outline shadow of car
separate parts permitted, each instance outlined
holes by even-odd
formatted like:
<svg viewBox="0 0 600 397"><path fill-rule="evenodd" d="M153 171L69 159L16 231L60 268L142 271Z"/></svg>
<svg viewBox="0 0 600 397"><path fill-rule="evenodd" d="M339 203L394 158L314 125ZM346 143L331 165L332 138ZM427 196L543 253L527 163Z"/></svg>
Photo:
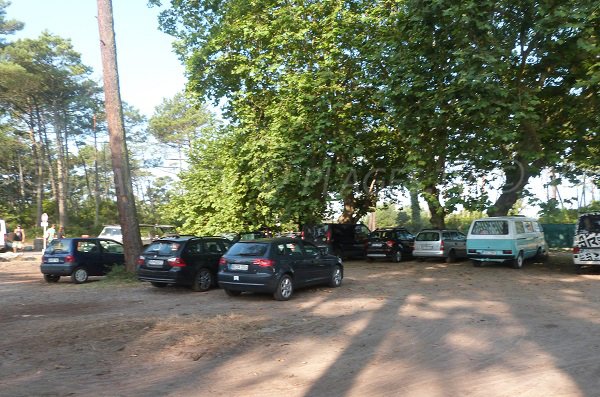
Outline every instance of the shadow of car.
<svg viewBox="0 0 600 397"><path fill-rule="evenodd" d="M52 240L43 254L40 269L46 281L51 283L58 282L61 276L70 276L72 281L78 284L86 282L90 276L104 276L116 265L125 265L124 253L122 244L114 240L99 238L63 238Z"/></svg>

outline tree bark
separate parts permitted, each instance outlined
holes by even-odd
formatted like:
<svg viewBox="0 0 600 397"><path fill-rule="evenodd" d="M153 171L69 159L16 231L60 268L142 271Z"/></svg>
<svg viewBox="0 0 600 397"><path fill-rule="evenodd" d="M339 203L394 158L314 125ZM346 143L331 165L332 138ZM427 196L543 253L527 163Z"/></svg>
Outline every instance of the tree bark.
<svg viewBox="0 0 600 397"><path fill-rule="evenodd" d="M122 230L125 255L126 269L131 272L135 271L137 257L142 250L142 246L137 216L135 201L133 193L125 134L122 105L120 95L116 48L111 0L97 0L101 53L102 57L105 104L109 134L109 141L113 166L116 196L120 222Z"/></svg>
<svg viewBox="0 0 600 397"><path fill-rule="evenodd" d="M437 187L433 184L428 184L423 190L423 196L428 205L431 216L430 220L432 227L441 229L445 229L445 208L441 204L439 198L439 191Z"/></svg>

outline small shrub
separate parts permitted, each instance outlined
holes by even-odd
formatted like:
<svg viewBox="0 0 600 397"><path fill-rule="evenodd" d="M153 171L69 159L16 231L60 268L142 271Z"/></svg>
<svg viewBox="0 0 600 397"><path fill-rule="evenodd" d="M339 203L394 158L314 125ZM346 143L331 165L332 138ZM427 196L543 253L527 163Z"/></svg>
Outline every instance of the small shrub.
<svg viewBox="0 0 600 397"><path fill-rule="evenodd" d="M105 283L118 284L131 284L139 282L135 274L127 271L124 265L115 265L102 281Z"/></svg>

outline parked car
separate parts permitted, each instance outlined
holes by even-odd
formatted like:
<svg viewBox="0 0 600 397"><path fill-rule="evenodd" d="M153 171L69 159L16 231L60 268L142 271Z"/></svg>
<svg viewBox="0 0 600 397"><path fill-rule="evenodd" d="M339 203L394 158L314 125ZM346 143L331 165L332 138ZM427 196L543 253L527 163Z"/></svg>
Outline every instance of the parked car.
<svg viewBox="0 0 600 397"><path fill-rule="evenodd" d="M535 219L519 216L509 216L505 217L493 217L476 220L472 222L467 237L467 256L473 260L473 265L479 267L485 262L509 262L513 268L519 269L523 267L524 260L535 257L543 259L547 256L548 250L543 231L541 226Z"/></svg>
<svg viewBox="0 0 600 397"><path fill-rule="evenodd" d="M323 223L325 224L305 225L302 228L301 235L302 239L313 243L319 247L324 248L330 253L343 259L353 257L366 257L366 251L370 231L367 226L361 223L355 224Z"/></svg>
<svg viewBox="0 0 600 397"><path fill-rule="evenodd" d="M161 237L169 236L174 234L175 227L171 225L139 224L141 240L144 247L148 245L153 241ZM101 238L108 238L122 243L123 239L121 225L106 225L98 236Z"/></svg>
<svg viewBox="0 0 600 397"><path fill-rule="evenodd" d="M375 259L384 258L391 260L396 263L400 262L404 257L412 255L414 244L415 236L405 228L399 227L393 228L380 228L372 232L369 236L366 255L367 259L371 261Z"/></svg>
<svg viewBox="0 0 600 397"><path fill-rule="evenodd" d="M457 230L449 229L425 229L417 234L414 245L413 256L419 258L444 258L449 263L454 262L457 258L467 258L466 245L466 235Z"/></svg>
<svg viewBox="0 0 600 397"><path fill-rule="evenodd" d="M6 225L4 220L0 219L0 252L5 252L7 249L5 238L7 230L6 229Z"/></svg>
<svg viewBox="0 0 600 397"><path fill-rule="evenodd" d="M51 241L42 256L41 271L44 275L44 279L48 282L58 282L61 276L70 276L72 281L78 284L86 282L89 276L104 276L116 265L121 265L125 263L122 244L113 240L101 238L62 238Z"/></svg>
<svg viewBox="0 0 600 397"><path fill-rule="evenodd" d="M578 218L574 237L573 254L574 263L579 271L584 266L596 266L600 265L600 212L594 213L581 214Z"/></svg>
<svg viewBox="0 0 600 397"><path fill-rule="evenodd" d="M137 276L139 280L149 282L156 287L164 287L170 284L189 286L195 291L206 291L212 287L216 286L216 277L220 258L229 248L231 244L230 240L220 237L175 236L158 239L150 243L139 257L137 263Z"/></svg>
<svg viewBox="0 0 600 397"><path fill-rule="evenodd" d="M291 238L273 238L251 241L240 241L234 244L226 254L220 260L218 279L219 284L229 296L238 296L243 292L260 292L273 294L274 298L281 301L290 299L295 289L312 285L325 284L331 287L340 287L343 277L343 267L341 259L335 256L324 253L315 245L309 242Z"/></svg>

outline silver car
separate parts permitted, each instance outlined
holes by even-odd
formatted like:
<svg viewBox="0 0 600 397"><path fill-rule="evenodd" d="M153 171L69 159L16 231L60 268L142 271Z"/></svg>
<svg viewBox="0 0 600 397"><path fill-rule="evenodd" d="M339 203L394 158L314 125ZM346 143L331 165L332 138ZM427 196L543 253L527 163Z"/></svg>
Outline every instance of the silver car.
<svg viewBox="0 0 600 397"><path fill-rule="evenodd" d="M448 263L454 262L458 258L467 258L466 247L466 235L456 230L425 229L417 234L414 247L413 256L419 258L445 258Z"/></svg>

